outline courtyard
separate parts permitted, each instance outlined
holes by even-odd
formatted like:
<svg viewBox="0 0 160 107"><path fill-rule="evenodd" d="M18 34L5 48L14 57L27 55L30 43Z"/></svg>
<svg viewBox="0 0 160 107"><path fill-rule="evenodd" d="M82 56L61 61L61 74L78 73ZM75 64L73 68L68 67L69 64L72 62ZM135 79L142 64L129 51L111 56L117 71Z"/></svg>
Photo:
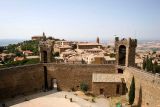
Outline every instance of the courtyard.
<svg viewBox="0 0 160 107"><path fill-rule="evenodd" d="M58 92L54 90L53 91L37 93L37 94L27 96L23 97L16 98L13 100L7 101L6 104L7 107L111 107L109 106L109 102L106 98L100 97L98 97L94 98L94 102L90 96L83 95L82 92L66 92L64 91ZM73 99L72 100L72 101L69 100Z"/></svg>

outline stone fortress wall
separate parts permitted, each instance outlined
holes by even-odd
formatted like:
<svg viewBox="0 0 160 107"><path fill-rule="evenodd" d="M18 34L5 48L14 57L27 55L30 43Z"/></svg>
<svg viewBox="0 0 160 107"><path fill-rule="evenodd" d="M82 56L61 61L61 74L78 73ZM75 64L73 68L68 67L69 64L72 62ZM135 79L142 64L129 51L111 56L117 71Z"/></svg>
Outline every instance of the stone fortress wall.
<svg viewBox="0 0 160 107"><path fill-rule="evenodd" d="M43 64L39 64L35 65L24 66L9 68L1 69L0 72L0 101L5 99L8 98L14 98L16 96L20 95L24 95L41 90L42 89L43 81L43 74L42 69L43 69L41 65Z"/></svg>
<svg viewBox="0 0 160 107"><path fill-rule="evenodd" d="M62 90L71 90L73 87L76 91L79 87L80 82L87 82L89 86L90 91L92 87L92 73L112 73L110 74L117 72L115 65L91 65L63 64L54 64L48 63L50 64L40 64L24 66L11 68L1 69L0 72L0 101L1 101L7 98L13 98L16 96L21 95L25 95L36 92L41 91L44 89L44 66L48 67L47 68L48 78L48 86L50 87L52 83L51 82L51 78L57 79L58 87ZM136 90L136 103L140 100L142 101L143 105L146 105L152 107L157 107L158 104L160 104L160 78L155 76L131 67L126 67L124 73L125 78L128 90L133 76L133 74L135 78ZM114 92L111 92L115 89L109 88L110 89L109 91L114 94ZM113 87L113 84L110 84L111 87ZM140 89L140 85L141 87L141 92Z"/></svg>
<svg viewBox="0 0 160 107"><path fill-rule="evenodd" d="M48 81L50 81L55 78L56 79L57 79L58 88L60 88L60 90L64 90L71 91L72 89L75 90L80 90L80 84L84 82L84 83L88 84L89 89L90 91L94 91L95 89L92 88L92 74L95 73L113 74L115 74L117 72L116 68L114 64L106 65L94 65L78 64L80 65L74 64L46 64L48 73ZM113 89L111 89L109 90L111 95L115 95L115 93ZM49 87L51 87L52 83L49 83ZM109 85L107 86L109 87L113 84Z"/></svg>
<svg viewBox="0 0 160 107"><path fill-rule="evenodd" d="M136 68L130 67L126 67L125 70L124 74L125 76L127 87L129 90L132 79L133 75L135 79L135 86L136 86L135 88L136 92L135 99L135 103L139 104L139 105L143 104L143 106L148 107L159 107L160 105L160 79L157 75L151 74L147 72L140 70Z"/></svg>
<svg viewBox="0 0 160 107"><path fill-rule="evenodd" d="M114 73L116 72L115 65L81 65L73 64L75 65L69 64L54 64L48 63L46 64L42 64L23 66L10 68L2 69L0 71L0 101L7 98L12 98L19 95L27 95L27 94L39 91L42 91L44 88L45 81L44 72L44 67L45 65L47 69L47 73L48 87L50 88L52 84L51 81L53 79L57 79L58 88L61 90L71 90L72 88L77 89L79 86L81 82L86 82L89 86L90 91L92 87L92 73L97 73L95 72L102 73Z"/></svg>

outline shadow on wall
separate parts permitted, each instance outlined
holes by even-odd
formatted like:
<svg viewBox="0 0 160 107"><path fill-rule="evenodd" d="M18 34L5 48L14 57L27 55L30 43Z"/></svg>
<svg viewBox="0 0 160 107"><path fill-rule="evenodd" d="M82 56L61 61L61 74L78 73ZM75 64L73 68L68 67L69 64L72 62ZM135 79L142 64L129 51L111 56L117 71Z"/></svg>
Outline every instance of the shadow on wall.
<svg viewBox="0 0 160 107"><path fill-rule="evenodd" d="M142 105L142 88L140 84L139 95L137 107L141 107Z"/></svg>
<svg viewBox="0 0 160 107"><path fill-rule="evenodd" d="M132 106L133 107L142 107L142 88L140 84L139 95L137 104Z"/></svg>

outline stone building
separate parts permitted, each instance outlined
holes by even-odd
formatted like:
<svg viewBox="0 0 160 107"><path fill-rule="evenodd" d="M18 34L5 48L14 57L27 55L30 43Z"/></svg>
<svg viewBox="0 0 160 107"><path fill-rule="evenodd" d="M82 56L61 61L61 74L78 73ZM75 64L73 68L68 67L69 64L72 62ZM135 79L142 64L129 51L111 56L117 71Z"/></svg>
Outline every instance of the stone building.
<svg viewBox="0 0 160 107"><path fill-rule="evenodd" d="M120 40L119 39L117 36L115 39L115 44L116 58L116 62L118 65L125 66L135 66L135 54L137 45L137 41L138 40L134 39L129 38L128 40L124 38Z"/></svg>
<svg viewBox="0 0 160 107"><path fill-rule="evenodd" d="M45 34L43 37L43 41L40 41L39 46L40 60L41 63L51 63L52 61L52 54L53 50L54 42L53 40L46 40Z"/></svg>
<svg viewBox="0 0 160 107"><path fill-rule="evenodd" d="M44 40L44 36L46 39L46 36L44 32L43 33L42 35L38 35L32 36L32 38L30 39L34 40L38 40L39 41Z"/></svg>
<svg viewBox="0 0 160 107"><path fill-rule="evenodd" d="M88 43L77 43L77 49L91 49L95 48L102 49L102 45L98 43L90 43L86 42Z"/></svg>

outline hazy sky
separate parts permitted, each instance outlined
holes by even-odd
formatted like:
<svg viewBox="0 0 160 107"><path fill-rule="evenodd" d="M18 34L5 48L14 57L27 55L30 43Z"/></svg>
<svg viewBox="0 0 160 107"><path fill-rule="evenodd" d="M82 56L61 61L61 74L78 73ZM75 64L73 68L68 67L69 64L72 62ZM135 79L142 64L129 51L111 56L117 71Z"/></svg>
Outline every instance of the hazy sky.
<svg viewBox="0 0 160 107"><path fill-rule="evenodd" d="M8 38L25 39L30 39L32 35L41 35L43 31L48 35L55 36L53 37L68 39L77 40L79 39L84 40L95 39L98 35L102 39L111 39L116 35L124 37L130 36L134 38L143 39L160 39L160 0L0 0L0 39Z"/></svg>

